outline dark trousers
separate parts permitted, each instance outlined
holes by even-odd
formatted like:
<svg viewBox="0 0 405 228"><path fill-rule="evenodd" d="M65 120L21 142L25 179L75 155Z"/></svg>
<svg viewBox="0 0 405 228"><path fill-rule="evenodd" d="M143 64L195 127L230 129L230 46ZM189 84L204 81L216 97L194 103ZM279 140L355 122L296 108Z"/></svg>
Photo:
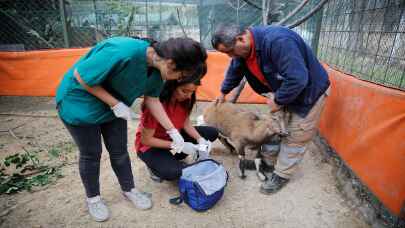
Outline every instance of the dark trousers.
<svg viewBox="0 0 405 228"><path fill-rule="evenodd" d="M177 153L173 155L168 149L156 148L151 148L146 151L137 153L139 158L151 169L153 173L164 180L175 180L179 179L182 173L183 164L180 161L187 157L187 154L183 153ZM210 141L215 141L218 137L218 132L216 128L204 126L197 126L196 129L203 138ZM188 142L197 143L195 139L190 136L182 129L181 133L185 141Z"/></svg>
<svg viewBox="0 0 405 228"><path fill-rule="evenodd" d="M120 118L117 118L109 122L97 125L85 125L81 126L71 125L64 122L65 125L79 149L79 168L80 176L86 192L87 197L92 197L100 195L99 172L100 174L100 160L102 152L101 136L103 139L106 147L109 153L111 165L117 177L122 190L125 191L130 191L134 186L134 182L127 147L127 121Z"/></svg>

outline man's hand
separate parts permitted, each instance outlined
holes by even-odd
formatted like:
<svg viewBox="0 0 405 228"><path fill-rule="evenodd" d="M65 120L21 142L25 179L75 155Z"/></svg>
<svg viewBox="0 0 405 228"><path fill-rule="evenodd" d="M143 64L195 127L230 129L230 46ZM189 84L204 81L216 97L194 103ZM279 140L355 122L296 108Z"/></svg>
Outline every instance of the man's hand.
<svg viewBox="0 0 405 228"><path fill-rule="evenodd" d="M272 113L276 112L280 110L281 110L282 107L280 106L274 101L275 97L274 93L270 92L268 93L262 93L261 95L267 98L266 104L267 103L269 106L271 114Z"/></svg>
<svg viewBox="0 0 405 228"><path fill-rule="evenodd" d="M275 103L274 99L269 98L268 100L267 98L267 104L269 105L270 111L271 112L273 113L278 111L281 110L281 106L279 106L279 105Z"/></svg>
<svg viewBox="0 0 405 228"><path fill-rule="evenodd" d="M133 112L128 106L121 102L118 102L117 104L112 107L111 108L115 116L119 118L122 118L128 121L132 120L133 116L134 118L134 114Z"/></svg>
<svg viewBox="0 0 405 228"><path fill-rule="evenodd" d="M226 94L222 94L221 92L221 95L214 100L217 102L222 103L226 101Z"/></svg>

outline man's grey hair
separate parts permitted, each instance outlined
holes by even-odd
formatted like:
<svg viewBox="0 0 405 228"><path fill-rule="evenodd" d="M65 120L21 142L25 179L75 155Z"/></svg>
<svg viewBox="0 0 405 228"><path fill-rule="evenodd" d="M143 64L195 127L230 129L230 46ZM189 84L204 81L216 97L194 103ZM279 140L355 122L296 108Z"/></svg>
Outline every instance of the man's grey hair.
<svg viewBox="0 0 405 228"><path fill-rule="evenodd" d="M243 34L246 31L239 26L233 24L229 25L224 24L220 24L215 30L213 34L212 33L211 43L213 48L217 49L218 45L221 44L227 47L233 47L236 41L236 37Z"/></svg>

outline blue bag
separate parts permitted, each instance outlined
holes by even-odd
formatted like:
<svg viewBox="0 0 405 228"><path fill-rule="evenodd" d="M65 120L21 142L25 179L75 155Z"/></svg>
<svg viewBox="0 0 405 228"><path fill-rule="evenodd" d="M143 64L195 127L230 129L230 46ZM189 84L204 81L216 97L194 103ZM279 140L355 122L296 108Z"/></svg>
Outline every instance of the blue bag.
<svg viewBox="0 0 405 228"><path fill-rule="evenodd" d="M184 168L178 186L179 186L180 196L175 198L170 199L170 203L178 205L184 201L187 204L193 209L200 212L208 210L212 207L222 198L228 179L228 174L223 166L215 160L209 159L204 160L192 164Z"/></svg>

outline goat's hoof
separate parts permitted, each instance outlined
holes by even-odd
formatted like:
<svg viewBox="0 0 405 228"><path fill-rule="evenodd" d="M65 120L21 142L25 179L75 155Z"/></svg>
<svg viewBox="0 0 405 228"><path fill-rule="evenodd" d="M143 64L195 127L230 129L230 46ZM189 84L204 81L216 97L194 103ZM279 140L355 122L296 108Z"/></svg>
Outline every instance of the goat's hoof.
<svg viewBox="0 0 405 228"><path fill-rule="evenodd" d="M246 177L246 175L239 170L238 172L238 176L242 179L245 179Z"/></svg>

